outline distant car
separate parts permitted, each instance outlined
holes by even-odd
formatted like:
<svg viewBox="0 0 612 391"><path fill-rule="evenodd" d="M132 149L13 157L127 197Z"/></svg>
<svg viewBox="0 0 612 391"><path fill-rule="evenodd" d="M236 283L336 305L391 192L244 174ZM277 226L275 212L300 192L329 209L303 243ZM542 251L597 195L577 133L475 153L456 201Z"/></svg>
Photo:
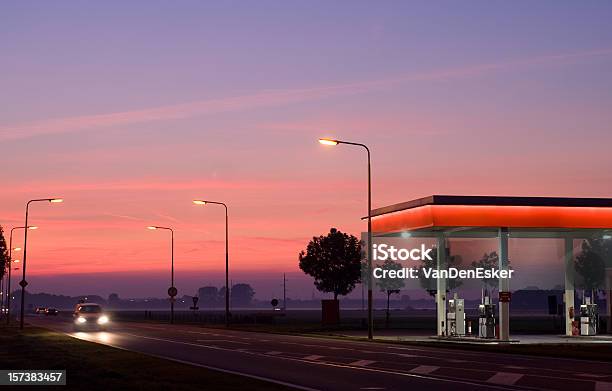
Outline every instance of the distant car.
<svg viewBox="0 0 612 391"><path fill-rule="evenodd" d="M35 313L38 314L44 314L46 310L46 308L44 307L38 307L35 309Z"/></svg>
<svg viewBox="0 0 612 391"><path fill-rule="evenodd" d="M55 308L47 308L45 312L45 315L49 315L56 316L59 314L59 310L58 310Z"/></svg>
<svg viewBox="0 0 612 391"><path fill-rule="evenodd" d="M110 318L105 314L101 306L95 303L80 303L75 306L75 310L73 314L75 330L83 330L87 329L104 330L108 327Z"/></svg>

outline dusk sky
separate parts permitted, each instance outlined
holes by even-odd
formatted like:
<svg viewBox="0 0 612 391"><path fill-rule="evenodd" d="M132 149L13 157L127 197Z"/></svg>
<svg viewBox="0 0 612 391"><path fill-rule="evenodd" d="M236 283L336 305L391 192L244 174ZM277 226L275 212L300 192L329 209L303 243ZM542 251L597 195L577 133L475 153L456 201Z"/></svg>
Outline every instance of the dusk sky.
<svg viewBox="0 0 612 391"><path fill-rule="evenodd" d="M32 204L31 223L41 227L28 238L28 273L32 276L30 290L72 294L117 292L121 295L164 295L169 264L169 233L144 229L150 224L174 227L178 294L191 294L198 286L221 283L224 266L224 215L221 206L193 206L191 199L202 198L227 202L230 212L230 258L233 282L252 282L260 295L281 292L257 282L291 273L294 282L301 278L297 256L313 235L325 234L331 226L358 236L366 227L366 156L362 150L348 146L323 147L316 138L330 136L368 144L372 151L374 208L433 194L459 194L611 197L610 147L612 135L612 2L519 1L423 2L410 1L208 2L199 1L95 2L41 2L15 1L0 4L0 159L3 169L0 214L6 237L11 227L22 224L27 199L56 196L65 198L64 204ZM311 297L311 284L307 279L291 296ZM103 280L116 286L98 289L94 282ZM134 282L135 275L155 283Z"/></svg>

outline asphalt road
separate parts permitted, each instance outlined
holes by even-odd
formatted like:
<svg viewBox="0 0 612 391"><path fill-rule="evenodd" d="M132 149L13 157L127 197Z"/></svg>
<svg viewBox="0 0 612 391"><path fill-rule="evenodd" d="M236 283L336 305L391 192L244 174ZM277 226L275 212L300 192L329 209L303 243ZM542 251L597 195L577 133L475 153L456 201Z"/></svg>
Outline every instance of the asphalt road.
<svg viewBox="0 0 612 391"><path fill-rule="evenodd" d="M612 391L612 364L603 362L537 357L444 349L435 347L416 347L321 338L203 328L196 326L125 322L113 324L107 332L74 332L69 319L58 317L33 317L28 317L28 323L62 332L81 339L200 366L275 382L306 390L509 390L524 389L551 390Z"/></svg>

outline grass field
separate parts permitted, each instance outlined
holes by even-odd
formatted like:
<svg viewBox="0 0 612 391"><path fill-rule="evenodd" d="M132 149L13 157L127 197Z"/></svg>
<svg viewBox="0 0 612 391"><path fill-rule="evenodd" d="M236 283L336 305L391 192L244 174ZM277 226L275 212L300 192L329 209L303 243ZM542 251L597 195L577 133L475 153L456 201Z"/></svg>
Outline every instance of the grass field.
<svg viewBox="0 0 612 391"><path fill-rule="evenodd" d="M73 338L62 334L39 328L29 327L22 332L15 327L0 327L0 369L67 369L67 388L75 390L165 390L200 390L204 389L215 390L288 390L282 386L253 379L224 373L122 350Z"/></svg>

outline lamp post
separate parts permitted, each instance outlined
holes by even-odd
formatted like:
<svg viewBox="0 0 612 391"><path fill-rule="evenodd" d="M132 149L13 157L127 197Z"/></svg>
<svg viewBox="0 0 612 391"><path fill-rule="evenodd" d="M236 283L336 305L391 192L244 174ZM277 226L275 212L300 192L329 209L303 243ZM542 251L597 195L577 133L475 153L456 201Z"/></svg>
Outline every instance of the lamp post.
<svg viewBox="0 0 612 391"><path fill-rule="evenodd" d="M229 276L229 267L228 244L228 208L225 203L205 200L193 200L193 203L197 205L202 205L211 204L222 205L225 209L225 324L227 328L229 326L230 318L230 299Z"/></svg>
<svg viewBox="0 0 612 391"><path fill-rule="evenodd" d="M373 339L373 306L372 281L372 259L371 255L372 247L372 240L371 217L372 212L371 203L371 161L370 150L365 144L326 138L321 138L317 141L323 145L334 146L340 144L344 144L362 147L366 150L368 162L368 219L367 217L368 225L368 239L367 257L368 275L367 279L368 287L368 339Z"/></svg>
<svg viewBox="0 0 612 391"><path fill-rule="evenodd" d="M24 323L25 299L25 287L27 286L26 275L27 246L28 228L24 232L23 258L22 275L22 281L20 281L21 291L20 321L20 329L23 329ZM39 202L60 203L64 200L60 198L46 198L44 199L35 199L28 201L26 205L25 218L25 222L24 227L28 227L28 215L30 203L35 202Z"/></svg>
<svg viewBox="0 0 612 391"><path fill-rule="evenodd" d="M12 256L12 251L20 251L23 249L18 247L14 248L12 247L13 235L14 230L19 229L26 229L23 225L22 227L15 227L11 228L9 242L9 264L7 280L7 286L6 290L7 296L6 300L7 306L7 325L10 324L11 292L11 278L12 264L13 262L17 263L20 261L18 260L13 261ZM28 229L33 230L38 229L38 226L29 226Z"/></svg>
<svg viewBox="0 0 612 391"><path fill-rule="evenodd" d="M174 305L175 297L178 293L176 288L174 285L174 232L172 228L159 226L148 226L147 228L151 230L155 230L159 229L166 230L170 231L171 235L171 285L169 289L168 288L168 293L170 297L170 304L171 310L170 323L173 324L174 322Z"/></svg>

